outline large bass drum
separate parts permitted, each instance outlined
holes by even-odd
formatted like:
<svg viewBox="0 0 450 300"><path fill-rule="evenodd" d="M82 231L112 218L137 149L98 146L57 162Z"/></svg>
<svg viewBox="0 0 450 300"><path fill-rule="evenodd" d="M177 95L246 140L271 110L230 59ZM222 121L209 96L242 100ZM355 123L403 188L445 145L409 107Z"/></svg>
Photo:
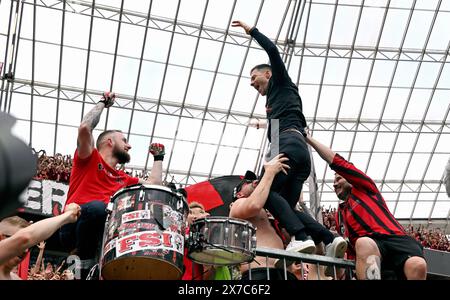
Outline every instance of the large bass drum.
<svg viewBox="0 0 450 300"><path fill-rule="evenodd" d="M188 204L182 195L162 186L148 185L137 185L120 190L112 196L109 208L110 213L106 221L103 239L101 259L100 263L101 277L106 280L139 279L148 279L173 280L180 279L183 273L183 267L185 227L188 211Z"/></svg>

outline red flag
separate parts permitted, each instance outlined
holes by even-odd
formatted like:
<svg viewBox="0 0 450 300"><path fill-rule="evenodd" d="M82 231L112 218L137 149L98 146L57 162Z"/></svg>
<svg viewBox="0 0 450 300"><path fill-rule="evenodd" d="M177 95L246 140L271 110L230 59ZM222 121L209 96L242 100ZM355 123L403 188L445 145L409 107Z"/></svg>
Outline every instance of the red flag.
<svg viewBox="0 0 450 300"><path fill-rule="evenodd" d="M23 280L27 280L28 278L28 272L30 260L30 252L29 250L25 257L20 263L18 266L18 270L17 275Z"/></svg>
<svg viewBox="0 0 450 300"><path fill-rule="evenodd" d="M243 176L233 175L229 176L224 176L205 181L186 187L185 189L187 193L187 199L188 203L195 201L201 203L210 214L216 216L228 216L229 212L229 205L232 200L233 188L242 180Z"/></svg>

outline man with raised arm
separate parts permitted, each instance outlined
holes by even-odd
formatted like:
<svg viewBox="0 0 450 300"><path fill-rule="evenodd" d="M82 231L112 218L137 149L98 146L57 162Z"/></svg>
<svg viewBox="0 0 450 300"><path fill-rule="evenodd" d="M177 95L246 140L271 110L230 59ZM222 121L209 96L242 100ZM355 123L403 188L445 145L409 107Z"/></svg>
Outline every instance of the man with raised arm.
<svg viewBox="0 0 450 300"><path fill-rule="evenodd" d="M162 184L162 163L165 153L163 144L151 144L149 151L154 155L154 161L150 177L147 181L131 176L116 168L120 164L124 164L130 161L129 151L131 147L123 133L119 130L106 130L100 134L94 146L93 130L97 125L104 109L113 106L115 99L115 93L105 92L101 100L84 117L78 129L77 146L74 156L69 188L66 205L77 202L81 207L81 217L76 223L63 226L60 232L60 240L64 247L73 254L78 255L81 261L81 275L84 279L92 266L96 264L95 257L101 240L107 214L105 209L112 195L120 189L137 183Z"/></svg>
<svg viewBox="0 0 450 300"><path fill-rule="evenodd" d="M270 150L266 159L268 161L280 153L290 159L286 162L290 167L286 173L281 172L276 175L270 188L271 192L265 206L293 238L285 250L307 253L313 253L315 249L315 244L312 238L308 234L308 227L319 233L321 239L326 246L326 252L327 256L343 258L346 248L346 242L341 238L336 238L330 233L313 222L305 219L295 211L295 206L298 202L304 181L309 177L311 166L310 157L304 135L304 129L307 125L302 110L302 101L297 87L290 78L276 45L264 35L255 27L251 27L241 21L232 21L232 27L242 27L246 33L252 36L266 52L271 64L261 64L252 68L250 73L251 79L251 86L255 88L261 96L266 96L266 111L268 122L268 138L270 143Z"/></svg>
<svg viewBox="0 0 450 300"><path fill-rule="evenodd" d="M289 171L288 158L281 155L276 156L270 161L264 164L265 173L259 181L255 179L255 175L248 171L245 178L234 190L233 201L231 206L229 216L232 217L246 220L250 222L257 228L256 235L257 247L263 247L277 249L284 249L283 242L270 222L266 211L264 207L270 192L270 187L277 174L281 172L285 174ZM267 279L267 271L271 280L280 280L284 279L284 271L275 267L276 259L257 256L254 261L250 263L251 271L249 275L249 264L242 264L240 269L243 280L260 280ZM294 275L287 271L287 279L296 279Z"/></svg>
<svg viewBox="0 0 450 300"><path fill-rule="evenodd" d="M338 209L337 227L344 227L343 234L350 239L350 243L356 254L356 274L358 279L381 279L381 270L385 268L394 271L399 279L409 279L422 280L426 279L427 265L423 255L423 248L421 244L408 235L389 210L380 192L372 179L338 154L333 151L313 138L308 133L306 140L329 165L331 169L336 172L333 186L340 201Z"/></svg>

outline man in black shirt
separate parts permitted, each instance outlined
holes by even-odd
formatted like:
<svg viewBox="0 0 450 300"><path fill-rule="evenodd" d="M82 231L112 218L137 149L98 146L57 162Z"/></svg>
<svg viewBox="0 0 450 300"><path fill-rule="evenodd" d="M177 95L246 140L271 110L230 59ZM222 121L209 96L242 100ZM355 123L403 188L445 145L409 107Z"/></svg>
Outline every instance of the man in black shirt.
<svg viewBox="0 0 450 300"><path fill-rule="evenodd" d="M270 193L265 206L272 214L286 229L293 238L285 250L307 253L313 253L315 249L315 243L308 235L319 236L315 240L323 241L326 246L327 255L337 257L343 257L346 247L345 241L341 238L336 238L322 226L314 221L314 223L295 212L294 208L299 199L303 184L310 174L311 164L305 137L306 120L302 112L302 103L297 87L290 78L276 46L255 27L251 27L240 21L233 21L232 27L241 27L259 43L269 56L270 64L261 64L254 67L251 71L251 84L262 96L266 96L266 110L268 122L268 138L270 143L270 150L266 157L267 162L281 152L288 157L289 170L286 175L282 172L278 173L272 184Z"/></svg>

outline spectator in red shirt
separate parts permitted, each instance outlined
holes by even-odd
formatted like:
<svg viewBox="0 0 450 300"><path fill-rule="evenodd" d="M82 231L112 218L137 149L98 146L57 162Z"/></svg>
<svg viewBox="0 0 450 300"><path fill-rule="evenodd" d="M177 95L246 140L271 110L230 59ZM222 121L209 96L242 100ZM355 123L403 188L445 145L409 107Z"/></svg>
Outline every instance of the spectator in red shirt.
<svg viewBox="0 0 450 300"><path fill-rule="evenodd" d="M181 280L200 280L204 279L205 271L202 265L197 263L193 264L192 260L188 258L187 247L185 247L185 253L183 262L185 267L184 273ZM206 212L203 205L199 203L194 201L189 204L189 213L187 219L186 235L190 234L189 233L190 227L195 220L199 219L204 218L210 215L208 212Z"/></svg>
<svg viewBox="0 0 450 300"><path fill-rule="evenodd" d="M381 269L394 270L398 278L415 279L426 279L427 264L423 256L423 248L418 242L408 235L389 210L381 194L372 179L343 158L339 154L335 154L332 150L314 139L307 133L307 141L330 166L336 172L334 182L335 193L341 201L338 210L338 226L344 225L345 236L349 238L350 244L356 253L356 274L358 279L381 279Z"/></svg>
<svg viewBox="0 0 450 300"><path fill-rule="evenodd" d="M139 183L162 184L162 161L165 153L163 144L151 144L150 151L154 157L154 162L151 175L148 181L129 176L123 171L116 169L117 165L126 163L130 161L129 151L131 147L123 133L119 130L107 130L100 134L94 147L93 131L99 121L103 110L112 106L115 100L115 93L106 92L96 106L84 117L78 130L77 147L74 157L67 200L66 205L77 202L81 207L81 217L76 223L63 226L60 231L60 239L63 246L70 252L79 256L81 263L81 277L85 278L92 266L96 264L95 258L97 254L103 231L107 214L105 209L112 195L118 190L127 186Z"/></svg>

